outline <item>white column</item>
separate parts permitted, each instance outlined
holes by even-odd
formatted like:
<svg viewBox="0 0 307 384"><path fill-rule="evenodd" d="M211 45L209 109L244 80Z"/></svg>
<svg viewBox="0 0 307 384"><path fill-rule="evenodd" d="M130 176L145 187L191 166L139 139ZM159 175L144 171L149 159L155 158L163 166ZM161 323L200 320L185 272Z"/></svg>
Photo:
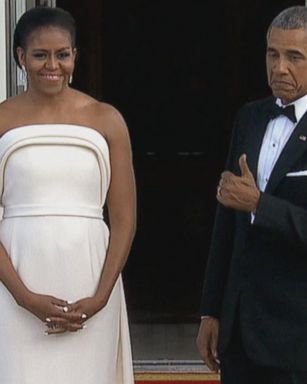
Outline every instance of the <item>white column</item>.
<svg viewBox="0 0 307 384"><path fill-rule="evenodd" d="M7 97L7 82L6 78L7 74L6 67L6 21L5 14L6 16L5 4L5 0L0 0L0 102L6 99Z"/></svg>

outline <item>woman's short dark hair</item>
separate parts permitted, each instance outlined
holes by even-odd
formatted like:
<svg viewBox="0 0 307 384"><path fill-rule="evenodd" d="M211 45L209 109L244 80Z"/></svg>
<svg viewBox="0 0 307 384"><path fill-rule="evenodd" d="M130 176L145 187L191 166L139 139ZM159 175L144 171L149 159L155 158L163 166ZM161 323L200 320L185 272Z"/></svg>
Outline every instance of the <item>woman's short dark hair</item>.
<svg viewBox="0 0 307 384"><path fill-rule="evenodd" d="M76 45L76 24L74 19L70 13L60 8L45 7L41 6L42 7L33 8L25 12L18 21L14 32L13 45L13 55L16 62L20 68L20 65L17 53L17 46L26 49L27 41L32 32L38 29L51 26L52 27L58 27L65 30L70 33L72 46L74 49Z"/></svg>

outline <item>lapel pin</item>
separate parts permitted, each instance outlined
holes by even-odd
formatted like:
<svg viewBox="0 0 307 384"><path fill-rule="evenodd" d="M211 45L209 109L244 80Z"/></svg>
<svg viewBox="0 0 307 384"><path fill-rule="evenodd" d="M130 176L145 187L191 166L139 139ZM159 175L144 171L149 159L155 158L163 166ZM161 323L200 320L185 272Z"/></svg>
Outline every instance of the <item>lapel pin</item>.
<svg viewBox="0 0 307 384"><path fill-rule="evenodd" d="M301 141L306 141L307 139L307 137L303 135L300 135L299 138Z"/></svg>

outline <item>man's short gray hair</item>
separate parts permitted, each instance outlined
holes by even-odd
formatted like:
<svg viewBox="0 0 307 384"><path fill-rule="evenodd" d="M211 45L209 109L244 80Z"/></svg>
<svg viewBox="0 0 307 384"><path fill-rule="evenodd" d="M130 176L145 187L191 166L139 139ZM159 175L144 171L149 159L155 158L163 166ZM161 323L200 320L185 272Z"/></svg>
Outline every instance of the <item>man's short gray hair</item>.
<svg viewBox="0 0 307 384"><path fill-rule="evenodd" d="M268 29L268 35L273 27L282 29L286 30L291 29L307 29L307 8L304 6L293 6L285 9L276 16L271 23Z"/></svg>

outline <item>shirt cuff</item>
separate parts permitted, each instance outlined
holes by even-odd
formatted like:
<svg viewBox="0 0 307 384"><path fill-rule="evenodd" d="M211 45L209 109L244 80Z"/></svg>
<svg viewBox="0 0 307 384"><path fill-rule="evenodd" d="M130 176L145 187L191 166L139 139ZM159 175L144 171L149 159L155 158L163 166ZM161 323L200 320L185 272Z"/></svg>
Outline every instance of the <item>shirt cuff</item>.
<svg viewBox="0 0 307 384"><path fill-rule="evenodd" d="M253 213L251 213L251 224L253 224L255 219L255 214Z"/></svg>

